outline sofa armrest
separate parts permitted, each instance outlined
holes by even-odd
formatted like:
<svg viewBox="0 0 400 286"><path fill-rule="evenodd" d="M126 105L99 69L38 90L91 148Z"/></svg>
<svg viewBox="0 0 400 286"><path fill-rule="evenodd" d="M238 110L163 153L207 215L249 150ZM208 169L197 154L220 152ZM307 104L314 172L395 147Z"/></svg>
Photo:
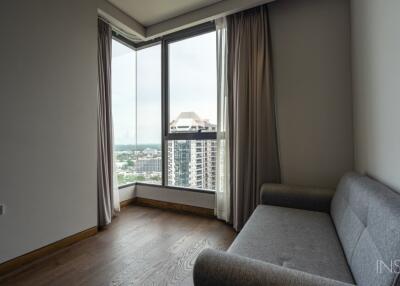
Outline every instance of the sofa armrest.
<svg viewBox="0 0 400 286"><path fill-rule="evenodd" d="M211 249L206 249L200 254L195 263L193 273L194 285L197 286L256 286L260 285L267 286L271 285L276 286L350 286L350 284L311 274L252 259L224 252Z"/></svg>
<svg viewBox="0 0 400 286"><path fill-rule="evenodd" d="M305 187L293 186L278 184L263 184L261 187L261 203L263 204L294 208L317 211L330 213L330 203L334 194L335 190L329 189Z"/></svg>

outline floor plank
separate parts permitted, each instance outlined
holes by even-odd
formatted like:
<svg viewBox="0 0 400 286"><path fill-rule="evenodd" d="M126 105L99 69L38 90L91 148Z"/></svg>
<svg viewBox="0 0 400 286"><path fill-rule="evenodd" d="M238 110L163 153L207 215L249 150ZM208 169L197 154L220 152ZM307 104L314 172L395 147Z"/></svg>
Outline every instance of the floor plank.
<svg viewBox="0 0 400 286"><path fill-rule="evenodd" d="M138 206L129 206L124 208L121 213L107 229L90 238L75 244L41 260L25 267L16 273L0 278L0 285L29 285L42 286L55 285L59 286L68 285L118 286L137 285L192 285L192 270L196 258L201 251L208 247L224 250L228 248L236 235L231 227L215 219Z"/></svg>

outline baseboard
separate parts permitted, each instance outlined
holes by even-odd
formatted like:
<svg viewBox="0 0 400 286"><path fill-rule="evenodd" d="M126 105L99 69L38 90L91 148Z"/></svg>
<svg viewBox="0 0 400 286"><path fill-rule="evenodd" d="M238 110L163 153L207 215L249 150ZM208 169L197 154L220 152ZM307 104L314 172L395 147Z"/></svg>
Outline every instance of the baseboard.
<svg viewBox="0 0 400 286"><path fill-rule="evenodd" d="M96 226L70 236L48 245L33 251L0 264L0 276L1 276L14 271L29 263L33 262L33 261L46 256L59 250L96 234L98 230Z"/></svg>
<svg viewBox="0 0 400 286"><path fill-rule="evenodd" d="M134 204L138 205L158 208L176 211L194 214L209 217L215 217L213 209L187 205L176 203L161 201L150 199L138 197L137 197L131 202Z"/></svg>
<svg viewBox="0 0 400 286"><path fill-rule="evenodd" d="M129 205L134 203L136 200L136 198L133 198L125 200L121 202L120 203L120 207L121 209Z"/></svg>

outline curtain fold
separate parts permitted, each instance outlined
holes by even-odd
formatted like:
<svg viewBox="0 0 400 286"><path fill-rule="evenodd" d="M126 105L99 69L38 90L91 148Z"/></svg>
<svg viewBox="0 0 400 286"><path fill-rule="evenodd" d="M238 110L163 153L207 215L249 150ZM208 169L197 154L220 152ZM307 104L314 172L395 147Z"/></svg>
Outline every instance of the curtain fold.
<svg viewBox="0 0 400 286"><path fill-rule="evenodd" d="M111 62L112 32L111 27L106 23L99 19L98 22L98 107L98 125L97 168L98 211L98 226L105 226L111 222L112 218L119 209L119 204L118 191L115 187L114 177L113 136L111 104Z"/></svg>
<svg viewBox="0 0 400 286"><path fill-rule="evenodd" d="M216 202L215 213L218 219L230 222L230 199L231 195L230 192L229 143L228 107L227 76L226 74L227 70L227 38L226 18L216 19L217 52L217 110L218 108L217 123L218 128L217 133L217 152L216 181Z"/></svg>
<svg viewBox="0 0 400 286"><path fill-rule="evenodd" d="M232 191L231 205L233 226L236 230L240 230L260 202L260 196L259 192L261 184L268 182L280 183L280 171L277 140L274 97L272 83L272 75L269 40L268 17L267 7L264 5L232 15L227 18L228 68L228 94L229 104L228 109L230 137L231 187Z"/></svg>

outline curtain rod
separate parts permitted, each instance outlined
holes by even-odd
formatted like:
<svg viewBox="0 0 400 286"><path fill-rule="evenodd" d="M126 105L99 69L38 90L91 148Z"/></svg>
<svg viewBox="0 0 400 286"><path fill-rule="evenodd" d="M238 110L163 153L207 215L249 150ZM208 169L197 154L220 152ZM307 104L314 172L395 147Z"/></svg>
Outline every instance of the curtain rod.
<svg viewBox="0 0 400 286"><path fill-rule="evenodd" d="M134 35L127 32L122 29L121 29L116 26L109 20L105 17L101 15L98 15L98 19L99 19L110 25L111 29L116 33L136 43L137 42L143 42L143 40L139 38Z"/></svg>

